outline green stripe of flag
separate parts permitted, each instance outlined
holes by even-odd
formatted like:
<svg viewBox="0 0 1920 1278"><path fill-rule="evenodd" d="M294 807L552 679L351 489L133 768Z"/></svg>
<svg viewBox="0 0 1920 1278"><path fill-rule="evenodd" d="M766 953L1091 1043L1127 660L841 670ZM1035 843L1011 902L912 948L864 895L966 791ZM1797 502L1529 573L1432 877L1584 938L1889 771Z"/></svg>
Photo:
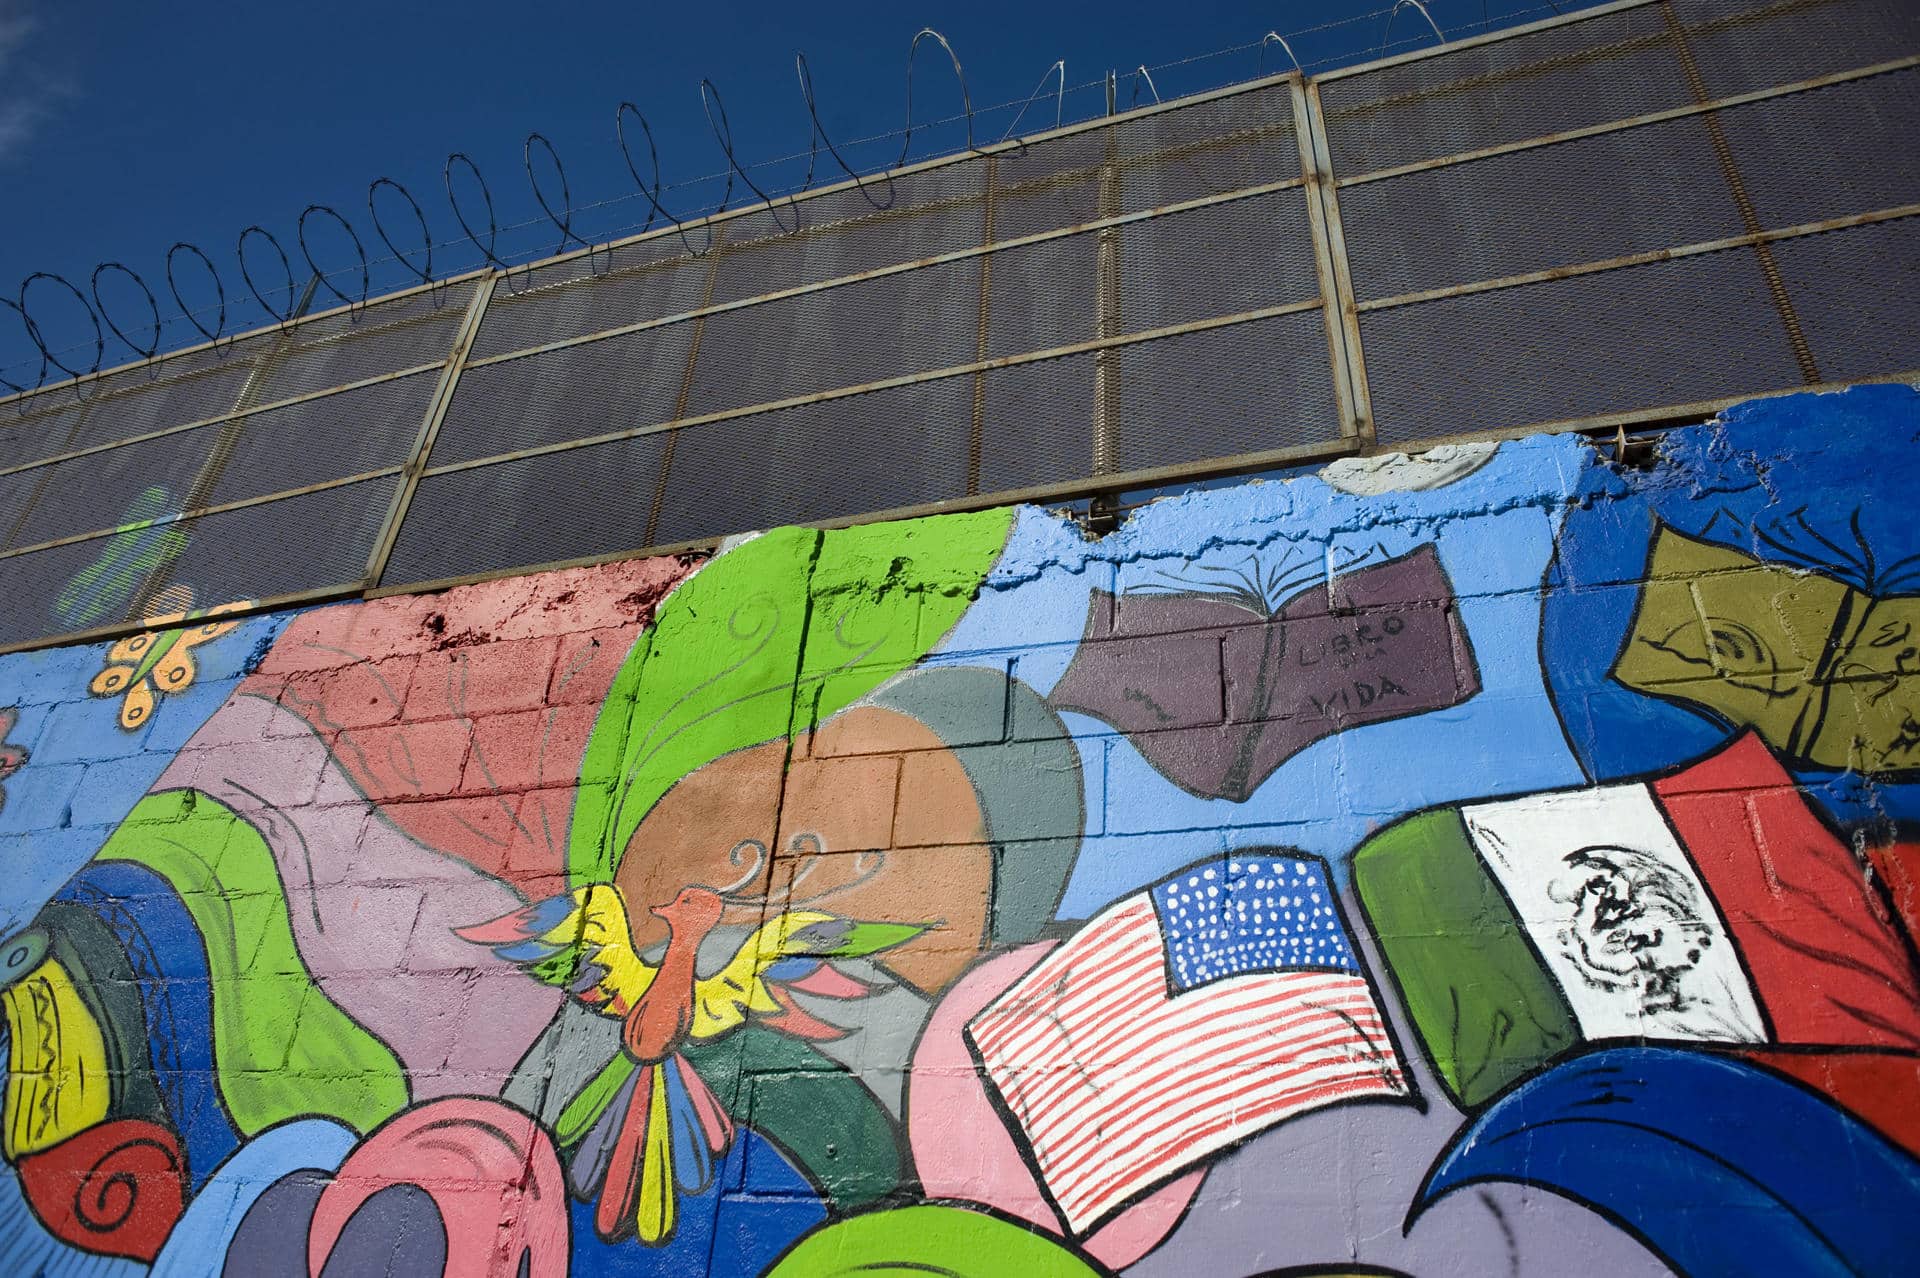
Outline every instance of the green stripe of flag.
<svg viewBox="0 0 1920 1278"><path fill-rule="evenodd" d="M1571 1010L1527 940L1521 922L1474 849L1458 811L1446 808L1416 815L1374 836L1356 853L1353 868L1356 890L1417 1030L1441 1078L1461 1104L1475 1106L1574 1044L1580 1035Z"/></svg>

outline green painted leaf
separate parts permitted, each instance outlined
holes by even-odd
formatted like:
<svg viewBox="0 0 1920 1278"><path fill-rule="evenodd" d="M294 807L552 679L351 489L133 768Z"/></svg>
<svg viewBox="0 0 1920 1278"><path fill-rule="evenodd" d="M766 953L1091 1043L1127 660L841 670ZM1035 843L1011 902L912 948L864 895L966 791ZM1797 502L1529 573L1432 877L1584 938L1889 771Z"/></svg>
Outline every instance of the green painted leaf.
<svg viewBox="0 0 1920 1278"><path fill-rule="evenodd" d="M922 657L962 615L1004 545L1013 512L1005 509L824 532L790 527L759 536L717 558L686 581L660 606L652 628L632 650L616 676L589 740L569 840L569 872L574 885L610 880L644 815L681 778L723 755L802 731L871 692L891 675Z"/></svg>
<svg viewBox="0 0 1920 1278"><path fill-rule="evenodd" d="M803 1238L765 1274L765 1278L1006 1278L1093 1278L1103 1271L1056 1239L988 1214L946 1205L918 1205L869 1213L825 1225Z"/></svg>
<svg viewBox="0 0 1920 1278"><path fill-rule="evenodd" d="M797 955L843 958L852 958L870 956L904 943L923 933L929 925L879 923L856 923L845 930L836 943L820 947L808 947L802 941L792 952Z"/></svg>
<svg viewBox="0 0 1920 1278"><path fill-rule="evenodd" d="M214 1025L214 1053L220 1091L237 1127L247 1136L297 1116L329 1116L365 1133L400 1111L409 1102L404 1072L393 1052L331 1001L311 978L299 955L273 853L259 832L236 813L204 793L183 790L146 795L104 845L97 859L141 864L165 878L179 894L200 933L208 958Z"/></svg>
<svg viewBox="0 0 1920 1278"><path fill-rule="evenodd" d="M102 542L99 556L65 585L55 600L55 613L72 626L86 626L123 611L142 582L178 557L190 539L187 530L177 523L158 525L159 519L167 517L172 500L167 488L158 485L145 488L125 511L117 531Z"/></svg>
<svg viewBox="0 0 1920 1278"><path fill-rule="evenodd" d="M529 974L546 984L563 987L571 983L579 969L579 954L575 951L564 951L532 964L526 968Z"/></svg>
<svg viewBox="0 0 1920 1278"><path fill-rule="evenodd" d="M569 1147L579 1142L617 1096L619 1090L637 1067L635 1060L623 1052L614 1057L565 1107L554 1124L555 1142L562 1147Z"/></svg>

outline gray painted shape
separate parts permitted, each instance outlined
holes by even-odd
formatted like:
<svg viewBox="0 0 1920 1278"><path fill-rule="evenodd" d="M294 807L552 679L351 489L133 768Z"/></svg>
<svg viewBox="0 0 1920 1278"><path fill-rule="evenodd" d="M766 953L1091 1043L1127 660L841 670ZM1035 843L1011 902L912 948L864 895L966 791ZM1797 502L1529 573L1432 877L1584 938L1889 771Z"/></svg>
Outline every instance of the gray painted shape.
<svg viewBox="0 0 1920 1278"><path fill-rule="evenodd" d="M1050 922L1066 886L1086 822L1079 756L1061 719L1030 687L998 670L977 667L937 666L914 670L872 694L867 703L913 717L955 749L979 799L995 863L990 928L992 941L1003 944L1031 940ZM980 708L1005 706L1008 721L1021 725L1020 740L980 745Z"/></svg>
<svg viewBox="0 0 1920 1278"><path fill-rule="evenodd" d="M896 1122L902 1118L908 1060L933 1007L929 1000L896 981L875 964L861 959L836 962L835 967L858 979L881 987L859 1000L840 1000L795 993L793 997L802 1010L828 1023L851 1027L844 1037L811 1043L822 1054L841 1064L873 1094Z"/></svg>
<svg viewBox="0 0 1920 1278"><path fill-rule="evenodd" d="M502 1094L505 1101L537 1117L550 1128L567 1104L622 1050L622 1023L570 1000L514 1068Z"/></svg>

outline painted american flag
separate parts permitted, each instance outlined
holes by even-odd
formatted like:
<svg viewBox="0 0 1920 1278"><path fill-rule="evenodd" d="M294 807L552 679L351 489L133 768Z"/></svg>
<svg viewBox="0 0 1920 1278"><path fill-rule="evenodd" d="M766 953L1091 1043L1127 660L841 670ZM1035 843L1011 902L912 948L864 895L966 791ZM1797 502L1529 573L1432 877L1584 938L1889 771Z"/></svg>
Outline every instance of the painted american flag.
<svg viewBox="0 0 1920 1278"><path fill-rule="evenodd" d="M1408 1095L1408 1085L1321 860L1271 852L1190 869L1104 911L973 1018L966 1034L989 1079L1024 1134L1042 1181L1074 1234L1082 1235L1131 1198L1204 1158L1291 1116L1349 1098Z"/></svg>

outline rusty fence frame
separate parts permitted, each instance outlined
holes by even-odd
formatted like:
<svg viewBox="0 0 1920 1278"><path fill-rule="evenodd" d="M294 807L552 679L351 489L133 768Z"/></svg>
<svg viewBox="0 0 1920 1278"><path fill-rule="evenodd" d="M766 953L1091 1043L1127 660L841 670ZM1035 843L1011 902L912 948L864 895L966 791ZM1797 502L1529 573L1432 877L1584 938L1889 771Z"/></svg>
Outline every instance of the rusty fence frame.
<svg viewBox="0 0 1920 1278"><path fill-rule="evenodd" d="M1658 7L1684 60L1687 34L1670 0L1620 1L1308 78L1294 71L1091 120L779 199L805 202L970 161L981 163L982 191L890 211L905 219L976 202L981 211L981 242L947 252L715 303L713 282L732 222L768 211L759 203L684 224L714 236L702 305L477 358L471 353L499 289L583 259L588 274L529 288L537 292L600 277L593 264L634 246L682 232L674 226L502 270L485 268L20 394L0 398L0 413L57 415L98 386L103 401L142 390L120 387L132 370L185 382L221 366L195 367L241 343L256 348L251 369L229 410L142 433L0 466L0 479L180 434L217 431L182 509L165 517L0 549L0 581L10 561L30 553L379 480L394 484L361 576L253 601L248 611L429 590L539 571L710 547L719 537L652 545L670 467L663 459L642 545L544 564L505 567L432 581L387 581L389 562L423 479L663 433L670 449L680 433L778 410L936 380L972 378L974 419L966 491L949 499L808 522L821 528L1024 502L1101 498L1186 481L1322 462L1348 455L1553 432L1611 435L1697 419L1746 399L1868 382L1920 380L1920 367L1844 381L1822 381L1802 339L1794 344L1803 385L1756 388L1725 397L1379 444L1362 339L1362 317L1368 313L1714 252L1751 250L1767 265L1772 244L1823 232L1920 216L1920 204L1901 205L1791 226L1765 228L1742 200L1743 235L1358 301L1338 202L1344 189L1695 116L1711 124L1722 110L1879 76L1920 74L1920 54L1712 99L1689 64L1695 100L1687 105L1353 174L1336 173L1319 89L1323 84L1639 9ZM1087 422L1087 475L1058 483L980 493L978 475L984 377L991 370L1091 353L1104 371L1108 351L1315 310L1321 316L1339 432L1319 441L1130 471L1116 467L1106 415L1113 371L1097 383ZM1111 252L1096 253L1094 338L989 358L988 281L1000 252L1082 234L1105 246L1124 226L1294 191L1303 193L1317 295L1136 332L1120 331L1105 310L1121 266ZM698 414L685 412L708 316L976 258L981 263L975 359L948 366ZM690 324L693 335L674 416L586 436L434 465L432 451L466 371L677 324ZM205 504L236 439L252 417L415 376L434 379L425 410L400 461L354 474L214 505ZM1174 153L1228 144L1248 131L1171 144L1126 157L1115 154L1118 125L1215 101L1285 89L1300 169L1235 189L1123 213L1107 192L1117 170L1165 164ZM264 401L258 388L276 364L293 356L309 326L351 321L430 293L434 304L462 289L462 311L444 356L335 385ZM997 165L1037 144L1107 129L1105 155L1091 163L1028 179L1025 186L1059 185L1097 174L1101 190L1098 218L1003 240L994 238L995 200L1023 186L998 187ZM2 644L0 653L135 634L145 623L133 620ZM1776 269L1766 274L1791 336L1793 311ZM135 616L163 585L163 568L152 573L135 596ZM608 270L636 275L685 263L669 257ZM791 232L858 234L859 218ZM352 324L320 342L373 340ZM1757 11L1791 11L1827 0L1785 0ZM1723 175L1739 198L1739 179L1722 142Z"/></svg>

